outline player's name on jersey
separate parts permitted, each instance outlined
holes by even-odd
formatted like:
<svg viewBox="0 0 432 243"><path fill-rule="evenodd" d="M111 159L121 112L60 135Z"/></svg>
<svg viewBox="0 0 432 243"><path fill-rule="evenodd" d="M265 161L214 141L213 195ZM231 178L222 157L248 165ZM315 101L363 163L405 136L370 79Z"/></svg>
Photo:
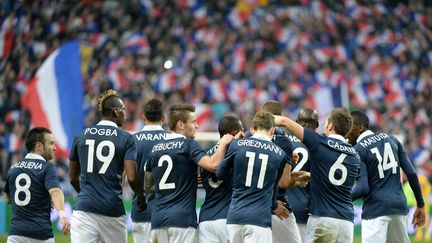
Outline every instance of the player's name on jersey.
<svg viewBox="0 0 432 243"><path fill-rule="evenodd" d="M117 131L116 129L106 128L100 128L93 127L89 128L86 128L84 134L98 135L105 136L117 136Z"/></svg>
<svg viewBox="0 0 432 243"><path fill-rule="evenodd" d="M165 142L154 145L152 149L152 152L164 150L178 149L181 148L184 143L184 141L171 141L169 142Z"/></svg>
<svg viewBox="0 0 432 243"><path fill-rule="evenodd" d="M281 148L275 145L261 142L256 140L251 140L247 139L245 140L241 139L243 140L238 140L238 143L237 141L238 146L244 146L260 148L262 149L271 151L280 155L282 154L282 152Z"/></svg>
<svg viewBox="0 0 432 243"><path fill-rule="evenodd" d="M295 141L293 142L301 142L298 138L290 134L291 135L287 135L287 136L290 140L291 142Z"/></svg>
<svg viewBox="0 0 432 243"><path fill-rule="evenodd" d="M343 152L347 152L354 153L355 155L356 151L353 147L351 147L347 146L343 144L341 144L333 140L328 140L327 142L328 146L329 146Z"/></svg>
<svg viewBox="0 0 432 243"><path fill-rule="evenodd" d="M139 134L135 134L135 136L138 141L142 141L144 140L148 141L161 140L165 139L166 135L165 133L153 133L155 134L147 133L143 133Z"/></svg>
<svg viewBox="0 0 432 243"><path fill-rule="evenodd" d="M389 137L388 135L383 133L379 133L362 140L359 144L364 148L370 145L378 142L383 139L385 139Z"/></svg>
<svg viewBox="0 0 432 243"><path fill-rule="evenodd" d="M18 162L10 167L13 168L19 168L34 169L41 170L42 168L42 164L41 162L27 161L23 160L25 161Z"/></svg>

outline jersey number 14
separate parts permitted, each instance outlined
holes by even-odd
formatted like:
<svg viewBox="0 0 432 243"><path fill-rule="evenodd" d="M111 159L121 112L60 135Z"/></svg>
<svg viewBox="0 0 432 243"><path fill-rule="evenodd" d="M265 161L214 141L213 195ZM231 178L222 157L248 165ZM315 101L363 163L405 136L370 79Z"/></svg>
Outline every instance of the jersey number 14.
<svg viewBox="0 0 432 243"><path fill-rule="evenodd" d="M392 169L392 174L396 174L398 165L396 160L392 149L390 143L386 142L384 145L384 152L382 157L377 147L370 149L371 152L375 154L378 161L378 165L377 166L380 179L384 178L384 171L390 169Z"/></svg>

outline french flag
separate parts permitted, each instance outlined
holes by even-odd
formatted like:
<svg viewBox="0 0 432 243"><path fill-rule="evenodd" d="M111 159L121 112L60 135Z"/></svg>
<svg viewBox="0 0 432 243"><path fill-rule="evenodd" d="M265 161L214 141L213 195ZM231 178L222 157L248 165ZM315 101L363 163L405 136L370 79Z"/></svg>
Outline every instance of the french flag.
<svg viewBox="0 0 432 243"><path fill-rule="evenodd" d="M341 45L337 45L335 48L334 53L336 58L341 62L346 62L348 60L348 56L347 51L345 47L346 46Z"/></svg>
<svg viewBox="0 0 432 243"><path fill-rule="evenodd" d="M48 57L37 71L35 76L29 84L28 88L22 99L22 106L30 112L32 125L46 127L52 131L56 144L58 156L67 156L71 147L74 135L84 129L84 96L83 83L81 75L80 56L80 46L79 41L73 41L65 44L56 50Z"/></svg>
<svg viewBox="0 0 432 243"><path fill-rule="evenodd" d="M430 158L430 153L428 149L421 147L415 151L412 156L412 160L415 165L420 166L425 164Z"/></svg>
<svg viewBox="0 0 432 243"><path fill-rule="evenodd" d="M232 72L236 73L240 73L245 71L247 66L245 50L243 46L239 45L235 47L233 51L233 62L230 69L231 69Z"/></svg>
<svg viewBox="0 0 432 243"><path fill-rule="evenodd" d="M10 16L5 19L1 25L0 30L0 58L3 59L8 58L12 50L13 44L13 38L14 34L13 29L13 18Z"/></svg>
<svg viewBox="0 0 432 243"><path fill-rule="evenodd" d="M136 33L130 34L130 35L126 37L125 44L126 49L127 49L133 52L134 53L145 54L149 54L150 50L150 46L148 41L146 37L142 34L137 32Z"/></svg>
<svg viewBox="0 0 432 243"><path fill-rule="evenodd" d="M314 50L314 55L318 61L322 63L325 62L326 62L331 58L333 54L333 50L329 47L322 47Z"/></svg>

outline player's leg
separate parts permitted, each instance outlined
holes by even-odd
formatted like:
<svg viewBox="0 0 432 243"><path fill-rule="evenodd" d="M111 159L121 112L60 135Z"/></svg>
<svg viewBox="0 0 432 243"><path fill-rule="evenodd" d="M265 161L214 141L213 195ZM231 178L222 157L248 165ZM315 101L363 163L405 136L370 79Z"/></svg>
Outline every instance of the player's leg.
<svg viewBox="0 0 432 243"><path fill-rule="evenodd" d="M298 229L300 234L301 239L303 243L306 242L307 237L306 224L297 224Z"/></svg>
<svg viewBox="0 0 432 243"><path fill-rule="evenodd" d="M228 243L229 241L229 235L227 229L226 223L226 219L217 219L219 220L205 221L200 223L199 226L199 242L203 242L216 243L220 242L224 243Z"/></svg>
<svg viewBox="0 0 432 243"><path fill-rule="evenodd" d="M363 219L361 224L362 230L362 242L375 243L381 243L386 242L389 223L390 223L390 217L386 216L383 216L372 219Z"/></svg>
<svg viewBox="0 0 432 243"><path fill-rule="evenodd" d="M243 243L244 236L243 235L243 229L244 225L232 224L227 224L227 228L229 235L230 242Z"/></svg>
<svg viewBox="0 0 432 243"><path fill-rule="evenodd" d="M308 219L307 226L307 241L305 242L312 243L332 243L336 242L337 237L338 233L338 226L336 222L327 217L320 217L311 215Z"/></svg>
<svg viewBox="0 0 432 243"><path fill-rule="evenodd" d="M169 242L168 228L161 228L159 229L155 229L151 231L152 241L153 242Z"/></svg>
<svg viewBox="0 0 432 243"><path fill-rule="evenodd" d="M92 242L98 242L99 236L99 226L97 220L93 216L93 214L81 211L73 211L71 222L71 243Z"/></svg>
<svg viewBox="0 0 432 243"><path fill-rule="evenodd" d="M301 239L299 231L297 227L296 221L295 217L293 213L290 213L288 218L281 219L277 216L276 215L272 215L272 235L273 243L284 243L286 242L301 243Z"/></svg>
<svg viewBox="0 0 432 243"><path fill-rule="evenodd" d="M134 242L151 243L151 223L149 222L141 222L139 223L133 223L133 234Z"/></svg>
<svg viewBox="0 0 432 243"><path fill-rule="evenodd" d="M405 215L392 215L390 216L389 216L391 220L388 226L387 237L387 242L392 242L409 243L410 241L409 237L407 233L407 216Z"/></svg>
<svg viewBox="0 0 432 243"><path fill-rule="evenodd" d="M271 228L266 228L253 225L245 225L243 230L244 234L244 243L250 243L261 242L272 243L272 232Z"/></svg>
<svg viewBox="0 0 432 243"><path fill-rule="evenodd" d="M126 216L115 217L111 217L100 215L95 215L95 217L97 217L99 223L101 239L106 243L122 243L122 242L126 243L127 241L127 233L126 220Z"/></svg>
<svg viewBox="0 0 432 243"><path fill-rule="evenodd" d="M55 243L54 238L52 238L45 240L39 240L27 237L15 235L9 235L7 238L7 243Z"/></svg>
<svg viewBox="0 0 432 243"><path fill-rule="evenodd" d="M336 242L339 243L353 242L354 232L354 223L346 220L336 219L331 219L334 220L339 227L338 230L338 234Z"/></svg>
<svg viewBox="0 0 432 243"><path fill-rule="evenodd" d="M173 227L169 227L168 230L169 241L167 242L189 243L194 243L198 242L198 234L196 229L192 227L184 228Z"/></svg>

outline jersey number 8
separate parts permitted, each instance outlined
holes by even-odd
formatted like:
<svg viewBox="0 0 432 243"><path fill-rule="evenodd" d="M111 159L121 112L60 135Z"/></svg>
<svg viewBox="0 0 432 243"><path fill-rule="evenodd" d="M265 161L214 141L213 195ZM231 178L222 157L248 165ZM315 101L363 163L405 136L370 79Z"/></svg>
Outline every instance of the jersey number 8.
<svg viewBox="0 0 432 243"><path fill-rule="evenodd" d="M16 177L15 182L16 192L15 190L14 200L15 204L19 206L25 206L29 204L31 198L31 194L29 189L31 185L31 178L25 173L21 173ZM25 198L22 200L18 197L21 192L25 194ZM21 179L25 181L25 184L23 185L20 184Z"/></svg>

